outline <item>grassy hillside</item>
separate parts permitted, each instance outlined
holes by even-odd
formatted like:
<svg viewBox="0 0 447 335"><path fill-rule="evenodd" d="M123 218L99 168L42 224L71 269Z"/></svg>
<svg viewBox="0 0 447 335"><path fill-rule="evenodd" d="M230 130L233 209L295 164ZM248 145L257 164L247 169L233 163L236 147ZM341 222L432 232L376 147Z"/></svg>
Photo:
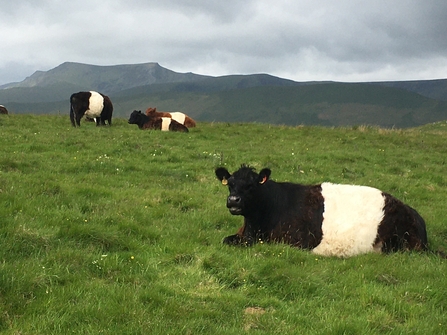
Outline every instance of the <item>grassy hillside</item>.
<svg viewBox="0 0 447 335"><path fill-rule="evenodd" d="M447 101L447 79L437 79L435 80L411 81L382 82L376 83L374 84L383 85L389 87L394 87L403 89L420 94L427 97L434 99L443 101Z"/></svg>
<svg viewBox="0 0 447 335"><path fill-rule="evenodd" d="M364 124L403 128L416 126L447 119L447 103L427 98L420 95L399 89L366 84L325 83L293 86L264 86L206 92L204 88L187 90L175 89L178 85L172 86L167 90L163 85L158 92L154 86L137 88L132 95L131 90L124 96L118 95L112 98L117 107L117 116L127 117L133 109L144 110L150 106L156 106L159 110L182 111L200 121L217 122L257 122L281 125L298 125L351 126ZM179 84L183 89L185 84Z"/></svg>
<svg viewBox="0 0 447 335"><path fill-rule="evenodd" d="M72 128L67 116L8 115L0 117L0 138L3 144L0 166L0 331L4 334L321 334L443 334L446 325L447 261L432 253L402 253L387 255L364 255L348 259L324 258L283 245L257 245L251 248L233 248L221 244L223 237L235 233L243 219L230 215L225 207L227 191L214 176L214 168L222 164L233 171L244 161L258 168L270 166L274 180L313 183L324 181L370 185L391 193L418 210L427 222L430 248L446 251L447 237L445 206L446 192L447 123L443 122L405 130L389 130L362 126L338 128L309 126L291 127L241 123L201 123L187 134L143 131L116 118L112 127L98 128L86 122L78 129Z"/></svg>
<svg viewBox="0 0 447 335"><path fill-rule="evenodd" d="M240 78L222 78L218 86L207 85L202 83L153 85L141 87L110 96L114 105L114 116L127 118L133 110L145 110L149 107L156 107L160 110L184 112L199 121L216 122L254 122L293 126L302 125L342 126L367 125L376 125L389 128L407 128L447 119L447 102L429 99L420 95L396 88L388 88L375 85L331 83L293 86L263 86L220 90L216 88L250 85ZM13 113L35 113L68 114L69 104L68 90L64 101L32 103L10 103L7 108ZM264 80L260 77L255 80Z"/></svg>
<svg viewBox="0 0 447 335"><path fill-rule="evenodd" d="M292 125L324 125L337 126L366 124L387 127L411 127L447 118L447 103L432 100L413 93L397 89L390 89L372 85L360 84L327 83L294 87L258 87L245 90L233 90L219 93L220 104L213 109L200 116L204 120L230 121L234 120L244 122L251 121Z"/></svg>
<svg viewBox="0 0 447 335"><path fill-rule="evenodd" d="M390 128L407 128L447 119L447 102L439 99L446 86L446 80L430 81L375 83L298 82L276 77L267 74L235 75L216 77L203 76L190 73L179 73L166 69L155 63L108 66L99 66L66 62L46 72L38 71L24 81L9 88L0 90L0 104L5 105L12 114L67 114L69 109L69 98L72 93L85 90L96 90L110 96L114 105L114 116L125 118L134 110L145 110L149 107L156 107L160 110L184 112L199 121L210 122L256 122L290 126L307 125L339 126L374 125Z"/></svg>

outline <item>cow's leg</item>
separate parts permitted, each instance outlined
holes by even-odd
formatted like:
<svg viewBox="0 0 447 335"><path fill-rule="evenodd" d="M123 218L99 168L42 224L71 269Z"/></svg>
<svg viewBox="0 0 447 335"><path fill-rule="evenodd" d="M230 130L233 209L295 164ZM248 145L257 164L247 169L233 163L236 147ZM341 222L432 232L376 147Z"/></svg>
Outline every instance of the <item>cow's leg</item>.
<svg viewBox="0 0 447 335"><path fill-rule="evenodd" d="M250 246L254 243L254 239L250 236L244 236L245 227L245 223L238 231L235 235L231 235L224 238L223 242L224 244L233 245L237 245Z"/></svg>
<svg viewBox="0 0 447 335"><path fill-rule="evenodd" d="M73 127L76 127L75 120L75 116L72 109L70 109L70 119Z"/></svg>
<svg viewBox="0 0 447 335"><path fill-rule="evenodd" d="M233 235L231 235L224 238L223 243L225 244L232 245L251 246L254 242L254 240L252 238L241 236L237 234Z"/></svg>

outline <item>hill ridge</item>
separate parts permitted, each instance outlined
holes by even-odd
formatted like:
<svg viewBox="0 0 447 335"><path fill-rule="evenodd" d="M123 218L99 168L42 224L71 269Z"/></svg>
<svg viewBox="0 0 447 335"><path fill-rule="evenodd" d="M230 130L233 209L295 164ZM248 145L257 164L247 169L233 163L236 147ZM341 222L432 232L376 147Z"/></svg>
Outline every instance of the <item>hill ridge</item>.
<svg viewBox="0 0 447 335"><path fill-rule="evenodd" d="M65 83L82 86L90 87L94 90L104 91L108 94L130 88L144 85L160 83L192 81L206 76L197 75L190 73L182 74L167 69L154 62L135 64L110 65L104 66L86 64L71 62L64 62L58 66L47 71L37 71L19 83L15 83L5 88L22 88L39 86L46 87L61 83Z"/></svg>
<svg viewBox="0 0 447 335"><path fill-rule="evenodd" d="M48 71L37 71L20 83L13 83L0 90L0 104L6 105L12 113L52 114L65 112L68 108L68 99L72 93L84 90L96 90L110 96L115 106L114 117L127 117L133 109L144 110L150 106L169 111L182 111L200 121L249 122L262 122L275 124L296 125L300 124L333 126L366 124L387 127L412 127L428 123L447 119L447 80L412 81L406 82L376 82L354 83L330 82L299 82L274 76L264 73L244 75L208 76L191 73L179 73L165 68L155 62L101 66L71 62L65 62Z"/></svg>

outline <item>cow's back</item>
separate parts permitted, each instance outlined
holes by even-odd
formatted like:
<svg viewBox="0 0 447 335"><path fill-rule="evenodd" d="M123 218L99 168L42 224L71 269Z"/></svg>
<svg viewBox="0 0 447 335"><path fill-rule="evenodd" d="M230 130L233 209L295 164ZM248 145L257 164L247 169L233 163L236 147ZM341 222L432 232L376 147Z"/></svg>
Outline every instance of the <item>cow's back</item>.
<svg viewBox="0 0 447 335"><path fill-rule="evenodd" d="M170 112L172 119L176 121L181 124L184 124L185 122L186 115L184 113L178 112Z"/></svg>

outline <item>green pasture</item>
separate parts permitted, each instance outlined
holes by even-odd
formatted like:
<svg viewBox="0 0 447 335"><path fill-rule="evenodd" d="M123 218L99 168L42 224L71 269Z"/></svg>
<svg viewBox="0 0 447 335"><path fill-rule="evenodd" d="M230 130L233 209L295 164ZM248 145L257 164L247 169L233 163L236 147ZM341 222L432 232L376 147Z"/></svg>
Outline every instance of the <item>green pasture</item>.
<svg viewBox="0 0 447 335"><path fill-rule="evenodd" d="M447 250L447 125L445 121L405 130L361 126L328 128L316 126L290 127L251 123L200 123L188 133L142 131L124 119L114 118L112 127L100 127L84 122L80 128L73 128L67 115L0 115L0 334L39 334L411 334L447 334L447 261L436 253ZM373 186L394 195L419 211L426 220L431 253L368 254L346 259L317 257L311 253L280 244L260 244L250 248L230 247L221 244L223 237L235 233L242 223L242 217L231 216L225 207L227 191L214 176L214 168L223 165L233 172L244 162L259 169L271 167L273 180L306 183L334 182Z"/></svg>

